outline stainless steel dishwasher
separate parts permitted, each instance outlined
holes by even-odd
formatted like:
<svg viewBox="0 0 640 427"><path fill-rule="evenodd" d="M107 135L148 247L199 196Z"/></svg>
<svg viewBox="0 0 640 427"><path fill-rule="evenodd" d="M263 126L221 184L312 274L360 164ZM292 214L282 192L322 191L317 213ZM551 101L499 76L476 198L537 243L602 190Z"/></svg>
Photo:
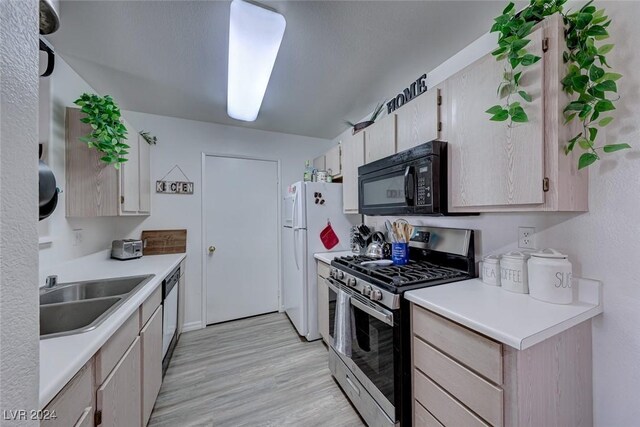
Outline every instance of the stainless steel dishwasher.
<svg viewBox="0 0 640 427"><path fill-rule="evenodd" d="M163 362L163 377L167 369L178 339L177 327L178 321L178 286L180 275L180 267L178 267L164 279L162 284L163 288L163 338L162 342Z"/></svg>

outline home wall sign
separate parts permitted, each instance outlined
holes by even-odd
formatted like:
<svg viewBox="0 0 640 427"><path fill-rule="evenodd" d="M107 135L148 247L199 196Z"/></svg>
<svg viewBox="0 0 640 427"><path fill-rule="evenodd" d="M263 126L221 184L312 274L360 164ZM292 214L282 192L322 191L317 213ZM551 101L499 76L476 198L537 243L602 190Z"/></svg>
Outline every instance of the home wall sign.
<svg viewBox="0 0 640 427"><path fill-rule="evenodd" d="M180 167L177 164L163 176L160 180L156 181L156 193L171 194L194 194L194 184L186 175ZM183 181L171 181L164 179L176 169L178 169L182 175L186 179Z"/></svg>
<svg viewBox="0 0 640 427"><path fill-rule="evenodd" d="M426 80L428 74L423 74L406 88L387 103L387 114L389 114L415 98L420 95L427 91Z"/></svg>

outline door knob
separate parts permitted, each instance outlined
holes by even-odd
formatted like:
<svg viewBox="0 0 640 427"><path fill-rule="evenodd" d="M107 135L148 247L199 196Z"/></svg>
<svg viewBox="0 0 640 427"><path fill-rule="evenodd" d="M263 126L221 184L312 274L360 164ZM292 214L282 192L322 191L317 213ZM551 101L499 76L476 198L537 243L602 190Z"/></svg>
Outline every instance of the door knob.
<svg viewBox="0 0 640 427"><path fill-rule="evenodd" d="M214 253L216 249L216 247L214 246L209 246L208 251L210 255Z"/></svg>

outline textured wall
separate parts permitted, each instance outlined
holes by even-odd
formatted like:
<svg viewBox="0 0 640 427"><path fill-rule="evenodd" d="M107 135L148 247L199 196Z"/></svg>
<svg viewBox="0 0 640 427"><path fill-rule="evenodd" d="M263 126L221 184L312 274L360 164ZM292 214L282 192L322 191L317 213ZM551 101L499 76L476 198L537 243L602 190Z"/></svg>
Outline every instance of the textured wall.
<svg viewBox="0 0 640 427"><path fill-rule="evenodd" d="M38 4L35 0L16 1L2 0L0 4L0 410L30 410L38 408L38 373L39 351L38 322L38 294L37 279L38 275L37 194L37 96L38 80L37 76ZM0 420L1 425L37 425L37 421L18 421Z"/></svg>

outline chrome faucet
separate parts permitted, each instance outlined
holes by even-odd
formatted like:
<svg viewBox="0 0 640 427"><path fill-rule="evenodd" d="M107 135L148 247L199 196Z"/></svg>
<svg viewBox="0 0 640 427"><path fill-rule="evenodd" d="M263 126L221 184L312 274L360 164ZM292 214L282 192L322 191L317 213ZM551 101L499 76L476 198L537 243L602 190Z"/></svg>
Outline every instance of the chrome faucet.
<svg viewBox="0 0 640 427"><path fill-rule="evenodd" d="M50 289L56 286L57 285L58 277L57 275L50 275L49 277L48 275L45 281L45 288Z"/></svg>

